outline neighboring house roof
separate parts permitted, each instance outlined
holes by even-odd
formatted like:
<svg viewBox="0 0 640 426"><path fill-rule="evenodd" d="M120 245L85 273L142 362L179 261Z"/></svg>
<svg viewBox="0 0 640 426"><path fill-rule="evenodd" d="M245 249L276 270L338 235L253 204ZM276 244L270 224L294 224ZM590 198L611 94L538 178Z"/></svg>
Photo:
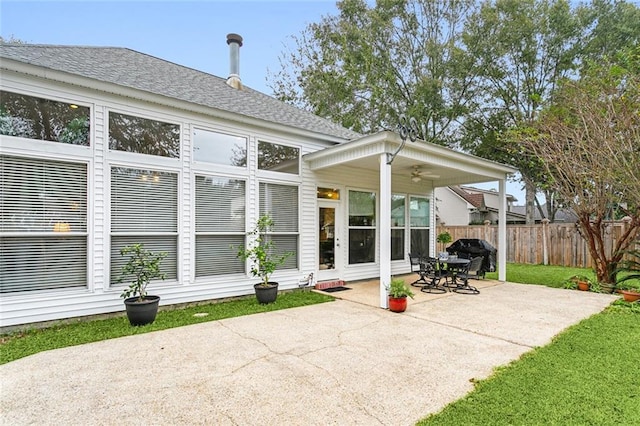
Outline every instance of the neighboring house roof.
<svg viewBox="0 0 640 426"><path fill-rule="evenodd" d="M486 208L484 200L484 194L472 194L467 192L458 186L449 186L448 188L466 201L470 204L476 208L480 210L484 210Z"/></svg>
<svg viewBox="0 0 640 426"><path fill-rule="evenodd" d="M564 208L556 211L554 221L555 222L573 223L577 221L577 216L573 210ZM511 210L524 216L526 213L526 206L513 206ZM538 209L534 208L534 221L540 221L542 218ZM542 204L542 208L546 213L546 204Z"/></svg>
<svg viewBox="0 0 640 426"><path fill-rule="evenodd" d="M19 44L13 43L0 43L0 58L13 60L19 62L143 91L268 122L274 123L344 140L358 139L361 135L328 120L302 110L245 86L241 89L234 89L227 84L225 79L126 48Z"/></svg>
<svg viewBox="0 0 640 426"><path fill-rule="evenodd" d="M492 196L498 198L499 194L496 190L488 189L483 189L477 188L470 186L459 186L462 190L468 193L475 194L487 194ZM518 201L517 198L510 194L505 194L507 202L513 202Z"/></svg>

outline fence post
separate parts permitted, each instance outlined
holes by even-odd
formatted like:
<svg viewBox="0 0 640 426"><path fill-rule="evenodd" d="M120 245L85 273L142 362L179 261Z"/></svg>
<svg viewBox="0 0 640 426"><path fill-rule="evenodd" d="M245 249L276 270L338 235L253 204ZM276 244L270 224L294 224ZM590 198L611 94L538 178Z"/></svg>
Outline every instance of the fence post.
<svg viewBox="0 0 640 426"><path fill-rule="evenodd" d="M493 240L489 238L489 234L491 222L490 220L486 220L482 223L484 224L484 228L483 231L484 235L483 239L488 242L489 242L494 245L495 245L495 242L491 241Z"/></svg>
<svg viewBox="0 0 640 426"><path fill-rule="evenodd" d="M549 230L549 226L550 220L545 217L542 221L542 233L543 255L543 264L548 266L549 262L548 242Z"/></svg>

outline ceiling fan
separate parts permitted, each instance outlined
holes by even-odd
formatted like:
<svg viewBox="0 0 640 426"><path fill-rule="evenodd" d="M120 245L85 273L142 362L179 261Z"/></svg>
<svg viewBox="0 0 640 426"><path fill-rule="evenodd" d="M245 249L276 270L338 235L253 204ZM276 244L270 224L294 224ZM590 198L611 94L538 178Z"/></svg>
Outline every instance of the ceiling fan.
<svg viewBox="0 0 640 426"><path fill-rule="evenodd" d="M413 166L413 169L411 173L411 178L412 182L416 183L420 181L424 178L436 179L440 178L440 175L434 173L427 170L422 170L419 166L415 165L417 166Z"/></svg>

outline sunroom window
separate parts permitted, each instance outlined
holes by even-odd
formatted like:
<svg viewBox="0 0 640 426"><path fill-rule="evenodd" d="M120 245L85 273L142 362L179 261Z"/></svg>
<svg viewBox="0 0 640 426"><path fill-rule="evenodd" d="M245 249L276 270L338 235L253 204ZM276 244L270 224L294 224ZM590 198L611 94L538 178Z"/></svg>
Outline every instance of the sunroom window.
<svg viewBox="0 0 640 426"><path fill-rule="evenodd" d="M0 90L0 135L4 135L83 146L90 146L90 109L83 106Z"/></svg>
<svg viewBox="0 0 640 426"><path fill-rule="evenodd" d="M1 155L0 163L0 293L7 293L75 287L85 287L87 283L87 164L32 158L26 158Z"/></svg>
<svg viewBox="0 0 640 426"><path fill-rule="evenodd" d="M274 220L274 227L264 239L273 241L277 254L291 252L295 254L287 258L284 264L278 267L278 269L298 269L298 246L299 234L298 223L299 219L298 194L298 186L261 182L259 186L260 205L259 212L261 216L267 214Z"/></svg>
<svg viewBox="0 0 640 426"><path fill-rule="evenodd" d="M300 152L299 148L281 145L262 141L258 141L258 167L259 169L291 174L299 174L299 166Z"/></svg>
<svg viewBox="0 0 640 426"><path fill-rule="evenodd" d="M406 195L394 194L393 193L391 201L391 260L404 260L405 224L405 218L406 210L405 206L406 202Z"/></svg>
<svg viewBox="0 0 640 426"><path fill-rule="evenodd" d="M167 257L162 261L161 268L168 280L177 279L177 173L120 167L111 167L111 280L112 286L120 274L121 269L127 259L120 255L120 249L125 246L141 242L147 250L167 252Z"/></svg>
<svg viewBox="0 0 640 426"><path fill-rule="evenodd" d="M245 272L245 263L237 258L236 253L231 247L237 247L245 245L245 181L241 180L206 176L196 176L196 277L241 273Z"/></svg>
<svg viewBox="0 0 640 426"><path fill-rule="evenodd" d="M430 255L429 250L429 232L430 214L429 216L430 206L429 199L425 197L411 196L410 199L410 253L418 253L426 256Z"/></svg>
<svg viewBox="0 0 640 426"><path fill-rule="evenodd" d="M195 161L241 167L246 167L247 163L247 140L245 137L235 136L225 134L202 129L195 129L193 133L193 157Z"/></svg>
<svg viewBox="0 0 640 426"><path fill-rule="evenodd" d="M175 158L180 158L180 126L178 125L114 112L109 112L109 149L144 154Z"/></svg>
<svg viewBox="0 0 640 426"><path fill-rule="evenodd" d="M372 192L359 191L349 190L349 264L355 264L375 262L376 236L376 194Z"/></svg>

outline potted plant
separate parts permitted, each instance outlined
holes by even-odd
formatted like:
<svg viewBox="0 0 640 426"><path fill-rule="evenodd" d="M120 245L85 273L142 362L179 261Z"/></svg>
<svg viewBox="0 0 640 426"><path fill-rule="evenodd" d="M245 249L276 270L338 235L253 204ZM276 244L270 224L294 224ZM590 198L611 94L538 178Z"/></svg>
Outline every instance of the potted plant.
<svg viewBox="0 0 640 426"><path fill-rule="evenodd" d="M273 240L266 238L266 233L275 225L273 220L267 213L259 218L254 229L247 234L254 239L249 247L240 246L237 252L237 257L245 261L248 259L252 262L250 272L253 277L259 277L262 281L254 285L255 294L259 303L272 303L277 299L278 283L270 281L270 277L275 270L286 261L287 258L293 255L292 251L277 255Z"/></svg>
<svg viewBox="0 0 640 426"><path fill-rule="evenodd" d="M167 252L153 252L145 249L143 244L138 244L123 247L120 251L122 256L129 256L127 263L122 267L121 274L117 281L119 283L127 279L132 279L129 287L122 292L121 296L124 300L127 316L131 325L138 326L153 323L157 314L160 296L148 295L146 289L150 281L157 278L164 279L166 275L160 271L160 265L162 260L167 256Z"/></svg>
<svg viewBox="0 0 640 426"><path fill-rule="evenodd" d="M640 300L640 250L627 251L628 258L619 264L621 265L616 270L616 287L618 288L618 292L622 295L625 301L632 302Z"/></svg>
<svg viewBox="0 0 640 426"><path fill-rule="evenodd" d="M410 288L410 287L406 285L405 280L396 278L391 280L390 284L386 287L388 295L388 303L389 309L393 312L405 312L407 305L407 297L411 297L413 299L414 294Z"/></svg>
<svg viewBox="0 0 640 426"><path fill-rule="evenodd" d="M441 252L445 252L445 245L451 242L452 240L450 233L445 231L439 234L436 241L441 244Z"/></svg>
<svg viewBox="0 0 640 426"><path fill-rule="evenodd" d="M574 275L565 281L565 288L573 289L577 289L583 291L588 291L591 286L591 281L587 276L583 275Z"/></svg>

